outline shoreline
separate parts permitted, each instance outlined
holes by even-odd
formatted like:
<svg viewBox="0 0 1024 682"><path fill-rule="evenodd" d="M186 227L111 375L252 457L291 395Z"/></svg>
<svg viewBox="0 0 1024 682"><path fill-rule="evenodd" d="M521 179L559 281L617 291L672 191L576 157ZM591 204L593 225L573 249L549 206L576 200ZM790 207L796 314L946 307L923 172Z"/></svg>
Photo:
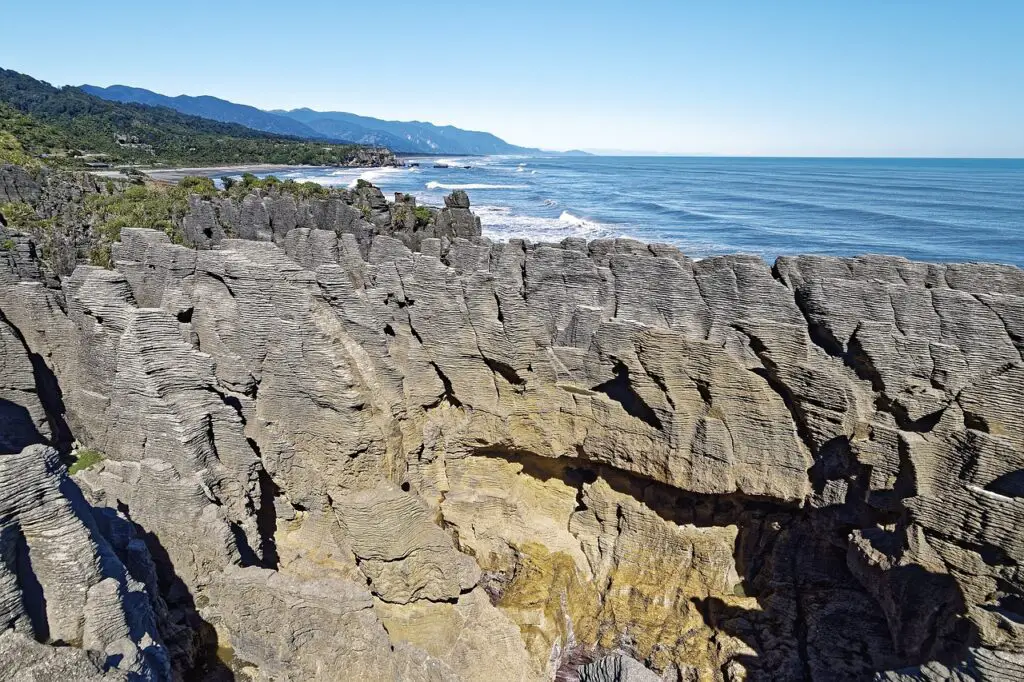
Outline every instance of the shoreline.
<svg viewBox="0 0 1024 682"><path fill-rule="evenodd" d="M231 165L196 167L153 168L132 167L152 181L176 183L186 176L194 176L216 178L226 175L240 175L245 173L262 174L307 169L335 168L340 170L365 171L391 167L392 166L329 166L266 164L241 164ZM99 170L85 170L85 172L101 177L110 178L126 178L119 167Z"/></svg>
<svg viewBox="0 0 1024 682"><path fill-rule="evenodd" d="M178 182L186 176L217 177L224 175L238 175L246 173L268 173L307 168L321 168L319 166L266 164L242 164L238 165L231 165L200 167L156 168L147 169L139 168L138 170L153 180L168 182Z"/></svg>

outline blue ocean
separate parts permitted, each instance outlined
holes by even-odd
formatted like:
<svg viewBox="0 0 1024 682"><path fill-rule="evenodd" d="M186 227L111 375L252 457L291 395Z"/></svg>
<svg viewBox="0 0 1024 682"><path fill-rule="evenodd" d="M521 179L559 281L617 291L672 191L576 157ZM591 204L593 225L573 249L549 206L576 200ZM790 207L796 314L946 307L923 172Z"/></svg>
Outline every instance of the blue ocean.
<svg viewBox="0 0 1024 682"><path fill-rule="evenodd" d="M298 169L276 175L334 186L351 186L359 177L371 181L386 193L403 192L414 194L420 203L438 206L452 189L466 189L487 236L499 240L520 237L536 241L558 241L571 235L589 238L626 236L649 242L670 242L693 258L732 253L758 254L769 261L780 255L806 253L848 256L869 253L893 254L924 261L990 261L1024 266L1024 160L596 157L465 157L406 159L416 167L388 169Z"/></svg>

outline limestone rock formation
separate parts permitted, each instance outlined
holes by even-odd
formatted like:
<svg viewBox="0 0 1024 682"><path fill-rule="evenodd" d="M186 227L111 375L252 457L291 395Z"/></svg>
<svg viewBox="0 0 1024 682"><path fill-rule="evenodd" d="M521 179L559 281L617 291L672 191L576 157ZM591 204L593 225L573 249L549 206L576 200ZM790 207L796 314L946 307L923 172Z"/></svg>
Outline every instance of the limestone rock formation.
<svg viewBox="0 0 1024 682"><path fill-rule="evenodd" d="M39 197L42 191L39 183L27 170L19 166L3 163L0 167L0 204L11 203L34 203Z"/></svg>
<svg viewBox="0 0 1024 682"><path fill-rule="evenodd" d="M98 527L91 510L67 475L54 449L32 444L19 453L0 454L0 623L13 632L0 645L0 657L13 659L7 670L31 677L52 674L75 659L99 664L93 672L120 671L137 679L167 680L171 671L170 660L158 630L154 608L160 595L148 593L146 584L130 571ZM69 645L92 654L88 659L48 653L25 641L25 635L45 643ZM124 549L144 550L141 545Z"/></svg>
<svg viewBox="0 0 1024 682"><path fill-rule="evenodd" d="M1024 664L1024 273L1004 266L920 264L897 258L781 258L772 266L746 255L693 261L672 247L624 240L494 243L482 238L465 194L455 193L427 229L364 186L351 202L251 194L237 207L194 199L189 226L201 250L173 244L161 231L126 228L113 251L114 269L80 266L55 290L34 279L30 257L0 262L0 401L9 454L0 459L0 524L12 528L0 584L0 664L30 677L38 666L79 666L82 678L141 673L160 680L190 670L268 680L372 678L394 680L706 680L1015 679ZM69 480L49 443L66 451L70 435L107 457ZM24 574L61 600L42 613L25 591ZM48 653L58 634L75 652ZM49 529L70 540L56 548ZM31 555L31 574L15 557Z"/></svg>
<svg viewBox="0 0 1024 682"><path fill-rule="evenodd" d="M441 210L437 217L436 236L446 238L450 240L457 238L468 238L481 235L481 220L470 212L470 199L464 190L454 190L445 200L445 208Z"/></svg>

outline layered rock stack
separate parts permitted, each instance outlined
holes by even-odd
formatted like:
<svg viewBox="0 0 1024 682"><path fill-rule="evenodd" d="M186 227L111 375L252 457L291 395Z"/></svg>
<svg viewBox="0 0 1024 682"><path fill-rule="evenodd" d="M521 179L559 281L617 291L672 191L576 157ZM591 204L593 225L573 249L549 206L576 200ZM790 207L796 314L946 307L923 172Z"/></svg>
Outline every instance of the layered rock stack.
<svg viewBox="0 0 1024 682"><path fill-rule="evenodd" d="M481 219L470 212L470 201L466 192L462 190L456 190L445 198L445 208L440 211L437 219L436 236L450 239L461 238L468 239L481 234Z"/></svg>
<svg viewBox="0 0 1024 682"><path fill-rule="evenodd" d="M8 265L0 289L5 334L0 384L10 442L0 523L21 529L0 570L0 667L62 666L87 675L179 676L186 669L270 679L506 680L1019 679L1024 670L1024 271L996 265L933 265L892 258L781 258L773 265L745 256L691 260L674 248L625 240L493 243L481 237L465 195L455 194L436 218L434 234L405 238L388 207L391 235L374 228L375 196L351 219L284 210L260 197L232 235L216 234L204 251L173 245L161 231L126 229L114 251L114 270L79 266L58 293ZM57 443L57 422L107 459L68 479L54 451L31 443ZM70 554L40 540L51 527L69 539ZM27 584L61 601L43 614Z"/></svg>

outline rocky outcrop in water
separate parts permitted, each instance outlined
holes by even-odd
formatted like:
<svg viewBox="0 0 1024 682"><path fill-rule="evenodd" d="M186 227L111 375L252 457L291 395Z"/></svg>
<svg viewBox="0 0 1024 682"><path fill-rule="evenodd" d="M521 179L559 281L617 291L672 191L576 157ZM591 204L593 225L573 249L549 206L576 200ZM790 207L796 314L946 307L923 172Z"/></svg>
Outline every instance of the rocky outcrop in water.
<svg viewBox="0 0 1024 682"><path fill-rule="evenodd" d="M467 200L454 195L436 222L437 236L415 235L382 197L365 190L350 221L256 195L232 232L212 233L209 250L173 245L161 231L123 230L111 271L82 265L55 291L9 268L0 293L5 329L0 390L14 437L0 468L36 471L26 482L4 484L16 497L2 517L23 528L57 528L97 562L71 561L75 601L31 620L24 584L34 576L44 594L63 594L46 562L54 547L25 541L31 564L0 585L9 633L0 638L0 664L24 653L26 665L80 665L81 674L176 675L187 669L261 679L525 680L1018 679L1024 667L1024 478L1024 272L995 265L931 265L894 258L782 258L773 266L742 255L693 261L671 247L624 240L492 243L476 235ZM107 458L68 479L53 450L64 430ZM91 613L104 613L104 636L88 636ZM221 224L216 202L196 202L193 216L208 208ZM49 503L17 506L23 494Z"/></svg>

